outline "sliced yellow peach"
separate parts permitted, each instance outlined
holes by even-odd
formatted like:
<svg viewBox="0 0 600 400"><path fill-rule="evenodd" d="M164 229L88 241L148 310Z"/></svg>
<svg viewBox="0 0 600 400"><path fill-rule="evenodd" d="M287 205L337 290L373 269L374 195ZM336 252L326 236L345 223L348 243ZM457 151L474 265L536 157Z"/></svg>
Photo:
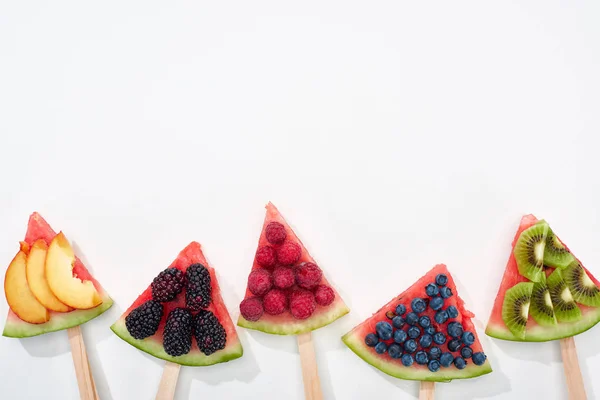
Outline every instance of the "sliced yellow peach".
<svg viewBox="0 0 600 400"><path fill-rule="evenodd" d="M101 297L91 281L83 281L73 275L73 268L75 260L74 253L68 241L61 231L52 241L49 246L46 257L45 269L47 282L54 295L63 303L71 307L78 309L87 309L95 307L102 303Z"/></svg>
<svg viewBox="0 0 600 400"><path fill-rule="evenodd" d="M33 243L29 251L27 258L27 281L31 290L38 301L45 307L51 310L59 312L67 312L73 309L60 301L52 292L47 282L45 275L45 266L47 251L47 246L44 240L40 239Z"/></svg>
<svg viewBox="0 0 600 400"><path fill-rule="evenodd" d="M34 324L40 324L49 321L50 317L48 310L38 301L30 289L26 277L26 265L27 257L24 251L19 251L9 266L6 272L4 286L7 301L12 311L22 320Z"/></svg>
<svg viewBox="0 0 600 400"><path fill-rule="evenodd" d="M29 252L30 247L25 241L21 241L20 244L20 250L24 252L26 254L30 253Z"/></svg>

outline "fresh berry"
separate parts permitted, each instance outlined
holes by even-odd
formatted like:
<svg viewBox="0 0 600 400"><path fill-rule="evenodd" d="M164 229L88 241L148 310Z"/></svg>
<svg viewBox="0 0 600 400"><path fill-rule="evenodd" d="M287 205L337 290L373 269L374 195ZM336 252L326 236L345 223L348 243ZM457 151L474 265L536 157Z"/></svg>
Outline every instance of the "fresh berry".
<svg viewBox="0 0 600 400"><path fill-rule="evenodd" d="M440 296L444 299L451 297L453 295L452 291L449 287L445 286L441 288L440 289Z"/></svg>
<svg viewBox="0 0 600 400"><path fill-rule="evenodd" d="M466 359L471 358L471 357L473 354L473 352L471 348L467 346L466 346L461 349L461 356Z"/></svg>
<svg viewBox="0 0 600 400"><path fill-rule="evenodd" d="M396 308L395 312L396 312L397 315L404 315L406 312L406 306L402 304L399 304Z"/></svg>
<svg viewBox="0 0 600 400"><path fill-rule="evenodd" d="M267 314L272 315L278 315L284 312L287 308L288 304L288 300L286 294L282 291L278 289L273 289L266 293L263 299L263 304L264 310Z"/></svg>
<svg viewBox="0 0 600 400"><path fill-rule="evenodd" d="M416 325L418 321L419 318L417 314L413 312L411 312L407 314L406 319L406 323L410 325Z"/></svg>
<svg viewBox="0 0 600 400"><path fill-rule="evenodd" d="M260 298L255 297L251 297L244 300L240 303L240 313L246 320L251 321L258 321L262 316L264 312L263 304Z"/></svg>
<svg viewBox="0 0 600 400"><path fill-rule="evenodd" d="M376 324L376 330L378 337L382 340L387 340L391 339L393 332L393 328L391 324L389 322L385 321L381 321Z"/></svg>
<svg viewBox="0 0 600 400"><path fill-rule="evenodd" d="M392 323L395 328L399 329L403 327L405 323L404 319L400 316L396 316L392 319Z"/></svg>
<svg viewBox="0 0 600 400"><path fill-rule="evenodd" d="M208 307L211 301L211 278L210 273L204 265L197 263L189 266L186 271L186 305L190 310L195 311Z"/></svg>
<svg viewBox="0 0 600 400"><path fill-rule="evenodd" d="M427 328L431 326L431 321L429 317L427 316L421 316L418 321L419 325L424 328Z"/></svg>
<svg viewBox="0 0 600 400"><path fill-rule="evenodd" d="M454 363L455 367L461 370L465 368L467 364L466 360L460 357L457 357L454 361Z"/></svg>
<svg viewBox="0 0 600 400"><path fill-rule="evenodd" d="M283 289L289 289L294 285L295 281L294 271L289 267L277 267L273 272L273 285L278 288Z"/></svg>
<svg viewBox="0 0 600 400"><path fill-rule="evenodd" d="M296 283L301 287L307 289L312 289L321 282L322 276L322 271L317 265L313 263L308 262L302 264L296 268Z"/></svg>
<svg viewBox="0 0 600 400"><path fill-rule="evenodd" d="M335 294L332 288L325 285L318 285L315 291L315 300L318 305L324 306L328 306L333 302L335 298Z"/></svg>
<svg viewBox="0 0 600 400"><path fill-rule="evenodd" d="M425 289L426 293L429 297L433 297L438 295L439 293L439 288L434 284L428 284Z"/></svg>
<svg viewBox="0 0 600 400"><path fill-rule="evenodd" d="M366 335L365 340L365 344L370 347L375 347L379 341L378 337L374 333L370 333Z"/></svg>
<svg viewBox="0 0 600 400"><path fill-rule="evenodd" d="M393 335L394 341L395 342L400 344L405 342L407 338L407 334L406 331L402 330L396 330Z"/></svg>
<svg viewBox="0 0 600 400"><path fill-rule="evenodd" d="M168 302L173 300L182 290L185 284L185 274L177 268L167 268L156 276L151 284L153 299L160 302Z"/></svg>
<svg viewBox="0 0 600 400"><path fill-rule="evenodd" d="M415 361L418 363L416 364L425 365L429 362L428 356L426 352L421 350L422 351L418 351L415 355Z"/></svg>
<svg viewBox="0 0 600 400"><path fill-rule="evenodd" d="M253 294L260 297L264 296L271 289L273 285L273 279L270 272L263 268L257 268L252 270L248 277L248 290Z"/></svg>
<svg viewBox="0 0 600 400"><path fill-rule="evenodd" d="M464 331L462 325L458 322L452 322L448 324L448 326L447 330L449 335L454 338L461 338L463 334Z"/></svg>
<svg viewBox="0 0 600 400"><path fill-rule="evenodd" d="M484 364L486 360L487 356L482 352L477 352L472 355L472 360L475 365L480 366Z"/></svg>
<svg viewBox="0 0 600 400"><path fill-rule="evenodd" d="M226 344L226 331L216 317L211 311L204 310L200 310L198 314L193 319L193 332L199 348L204 354L208 356L216 352L216 351L224 349Z"/></svg>
<svg viewBox="0 0 600 400"><path fill-rule="evenodd" d="M413 326L409 328L407 332L409 338L414 339L418 338L421 334L421 330L417 326Z"/></svg>
<svg viewBox="0 0 600 400"><path fill-rule="evenodd" d="M192 335L192 315L190 311L182 308L176 308L168 314L164 330L163 337L163 346L166 353L172 356L180 356L188 353L191 349Z"/></svg>
<svg viewBox="0 0 600 400"><path fill-rule="evenodd" d="M387 344L383 342L379 342L375 347L375 351L379 354L382 354L386 352L387 350Z"/></svg>
<svg viewBox="0 0 600 400"><path fill-rule="evenodd" d="M448 281L448 277L444 274L438 274L435 279L435 283L440 286L444 286L446 285Z"/></svg>
<svg viewBox="0 0 600 400"><path fill-rule="evenodd" d="M396 359L400 358L402 354L402 350L400 346L399 345L394 343L395 344L391 344L388 348L388 353L391 358Z"/></svg>
<svg viewBox="0 0 600 400"><path fill-rule="evenodd" d="M421 298L416 298L411 301L411 305L412 311L418 314L424 312L426 309L427 305L425 301Z"/></svg>
<svg viewBox="0 0 600 400"><path fill-rule="evenodd" d="M449 367L452 363L454 361L454 357L451 353L447 352L444 352L440 357L440 364L444 367Z"/></svg>
<svg viewBox="0 0 600 400"><path fill-rule="evenodd" d="M441 349L438 347L432 347L429 351L429 357L431 360L435 360L439 359L442 353Z"/></svg>
<svg viewBox="0 0 600 400"><path fill-rule="evenodd" d="M439 324L441 324L445 323L448 319L448 312L445 310L441 310L437 311L434 317L435 322Z"/></svg>
<svg viewBox="0 0 600 400"><path fill-rule="evenodd" d="M439 371L441 365L439 361L437 360L430 360L428 364L428 368L431 372L435 372Z"/></svg>
<svg viewBox="0 0 600 400"><path fill-rule="evenodd" d="M425 334L421 336L419 340L419 343L422 348L427 348L431 346L432 342L432 336L428 334Z"/></svg>
<svg viewBox="0 0 600 400"><path fill-rule="evenodd" d="M285 241L277 250L277 260L280 264L285 265L292 265L298 262L301 256L302 251L301 247L297 244L290 241Z"/></svg>
<svg viewBox="0 0 600 400"><path fill-rule="evenodd" d="M404 347L405 351L409 353L413 353L415 352L417 348L417 344L415 340L413 339L409 339L404 343Z"/></svg>
<svg viewBox="0 0 600 400"><path fill-rule="evenodd" d="M312 315L316 308L316 304L315 299L313 293L307 290L300 289L293 291L290 297L290 310L293 317L301 320L309 318Z"/></svg>
<svg viewBox="0 0 600 400"><path fill-rule="evenodd" d="M459 313L458 312L457 308L455 306L451 305L452 306L447 307L446 311L448 315L448 318L457 318Z"/></svg>
<svg viewBox="0 0 600 400"><path fill-rule="evenodd" d="M139 340L149 337L155 334L158 328L163 315L163 305L159 302L155 300L149 300L136 308L129 313L125 319L126 328L132 337Z"/></svg>
<svg viewBox="0 0 600 400"><path fill-rule="evenodd" d="M461 344L460 340L456 339L453 339L448 342L448 349L452 352L456 352L460 348Z"/></svg>
<svg viewBox="0 0 600 400"><path fill-rule="evenodd" d="M436 344L441 345L445 343L446 341L446 337L442 332L438 332L433 335L433 340Z"/></svg>
<svg viewBox="0 0 600 400"><path fill-rule="evenodd" d="M475 337L473 333L468 331L465 331L462 336L462 341L465 345L469 346L473 344L475 341Z"/></svg>
<svg viewBox="0 0 600 400"><path fill-rule="evenodd" d="M268 242L275 245L278 245L284 242L287 236L286 230L284 226L280 223L276 222L270 222L267 226L265 231L265 235Z"/></svg>
<svg viewBox="0 0 600 400"><path fill-rule="evenodd" d="M401 361L404 366L408 367L412 365L414 361L412 356L409 354L403 354L401 357Z"/></svg>
<svg viewBox="0 0 600 400"><path fill-rule="evenodd" d="M259 248L258 247L255 258L257 263L261 266L266 268L270 268L274 267L277 261L277 257L276 252L274 248L270 246L263 246Z"/></svg>
<svg viewBox="0 0 600 400"><path fill-rule="evenodd" d="M444 300L440 297L435 297L430 300L429 305L434 311L438 311L439 310L443 307L444 303Z"/></svg>

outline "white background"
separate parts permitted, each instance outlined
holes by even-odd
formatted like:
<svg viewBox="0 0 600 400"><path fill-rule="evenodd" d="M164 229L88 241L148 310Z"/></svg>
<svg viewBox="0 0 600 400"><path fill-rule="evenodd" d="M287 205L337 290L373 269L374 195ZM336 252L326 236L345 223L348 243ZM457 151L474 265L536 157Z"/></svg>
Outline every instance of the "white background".
<svg viewBox="0 0 600 400"><path fill-rule="evenodd" d="M64 230L92 271L116 301L112 310L84 326L85 337L101 399L153 399L164 363L133 348L112 334L108 327L190 240L199 240L220 277L225 301L235 319L264 215L263 205L271 199L280 209L351 307L351 314L314 334L325 399L415 398L419 383L392 379L364 363L342 344L339 337L404 289L436 263L445 261L458 280L460 292L476 315L479 334L495 371L486 377L437 385L437 398L556 399L567 398L558 342L535 344L512 343L489 339L483 334L521 214L531 212L546 219L595 275L600 275L598 154L600 126L600 5L597 1L409 2L395 0L378 2L324 1L154 2L2 2L0 13L0 262L8 266L24 234L29 213L38 209L55 228ZM271 336L239 329L246 355L240 360L208 368L183 368L177 391L177 399L303 399L301 376L295 338ZM77 399L78 393L65 331L25 340L0 338L0 399ZM588 397L600 399L600 331L598 327L576 337ZM8 305L0 300L0 314L5 315Z"/></svg>

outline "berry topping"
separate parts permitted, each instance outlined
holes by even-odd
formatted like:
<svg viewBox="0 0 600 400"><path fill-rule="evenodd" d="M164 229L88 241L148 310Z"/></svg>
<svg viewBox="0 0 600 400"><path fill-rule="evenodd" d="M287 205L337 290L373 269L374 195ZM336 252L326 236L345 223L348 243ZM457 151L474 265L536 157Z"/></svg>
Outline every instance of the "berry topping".
<svg viewBox="0 0 600 400"><path fill-rule="evenodd" d="M406 331L402 330L396 330L394 333L393 337L395 342L400 344L405 342L407 338L407 334Z"/></svg>
<svg viewBox="0 0 600 400"><path fill-rule="evenodd" d="M333 302L335 298L335 294L332 288L325 285L318 285L315 291L315 300L318 305L324 306L328 306Z"/></svg>
<svg viewBox="0 0 600 400"><path fill-rule="evenodd" d="M290 300L290 310L293 317L301 320L309 318L312 315L316 308L316 304L315 299L313 293L307 290L299 289L292 292Z"/></svg>
<svg viewBox="0 0 600 400"><path fill-rule="evenodd" d="M417 344L415 340L413 339L409 339L404 343L404 347L405 351L409 353L413 353L415 352L417 348Z"/></svg>
<svg viewBox="0 0 600 400"><path fill-rule="evenodd" d="M401 358L401 361L404 366L408 367L412 365L414 361L412 356L409 354L403 354Z"/></svg>
<svg viewBox="0 0 600 400"><path fill-rule="evenodd" d="M471 358L471 357L473 354L473 352L471 348L467 346L461 349L461 356L466 359Z"/></svg>
<svg viewBox="0 0 600 400"><path fill-rule="evenodd" d="M422 348L427 348L431 346L432 342L432 336L428 334L425 334L419 338L419 343Z"/></svg>
<svg viewBox="0 0 600 400"><path fill-rule="evenodd" d="M211 278L210 273L204 265L197 263L189 266L186 271L187 280L186 285L186 305L190 310L195 311L208 307L211 301Z"/></svg>
<svg viewBox="0 0 600 400"><path fill-rule="evenodd" d="M446 285L448 281L448 277L444 274L438 274L435 279L435 283L440 286L444 286Z"/></svg>
<svg viewBox="0 0 600 400"><path fill-rule="evenodd" d="M421 330L417 326L413 326L409 328L407 332L409 338L414 339L418 338L421 334Z"/></svg>
<svg viewBox="0 0 600 400"><path fill-rule="evenodd" d="M431 299L429 304L431 308L432 309L436 311L440 310L443 306L444 304L444 300L440 297L435 297Z"/></svg>
<svg viewBox="0 0 600 400"><path fill-rule="evenodd" d="M482 352L477 352L472 355L472 360L474 364L480 366L484 364L486 360L487 356Z"/></svg>
<svg viewBox="0 0 600 400"><path fill-rule="evenodd" d="M294 285L295 281L294 271L289 267L277 267L273 272L273 283L275 287L282 289L288 289Z"/></svg>
<svg viewBox="0 0 600 400"><path fill-rule="evenodd" d="M282 291L278 289L272 289L264 296L263 300L263 304L264 310L267 314L272 315L278 315L284 312L287 308L288 304L288 300L286 294Z"/></svg>
<svg viewBox="0 0 600 400"><path fill-rule="evenodd" d="M257 296L263 296L272 288L273 284L273 279L270 272L268 270L261 268L256 269L252 270L248 277L248 288L251 293Z"/></svg>
<svg viewBox="0 0 600 400"><path fill-rule="evenodd" d="M411 301L411 305L412 311L418 314L423 312L425 311L427 307L427 303L421 298L416 298Z"/></svg>
<svg viewBox="0 0 600 400"><path fill-rule="evenodd" d="M261 266L267 268L271 268L275 266L277 260L276 255L275 249L270 246L264 246L257 249L256 256L256 262Z"/></svg>
<svg viewBox="0 0 600 400"><path fill-rule="evenodd" d="M454 360L454 364L456 368L461 369L461 370L465 368L467 364L466 360L460 357L458 357Z"/></svg>
<svg viewBox="0 0 600 400"><path fill-rule="evenodd" d="M190 351L192 339L192 314L188 310L181 308L176 308L168 314L164 330L163 337L163 346L166 353L172 356L178 356L186 354Z"/></svg>
<svg viewBox="0 0 600 400"><path fill-rule="evenodd" d="M428 364L428 369L432 372L436 372L439 370L441 365L439 361L437 360L430 360Z"/></svg>
<svg viewBox="0 0 600 400"><path fill-rule="evenodd" d="M403 327L405 323L404 319L401 316L397 316L392 319L392 323L395 328L399 329Z"/></svg>
<svg viewBox="0 0 600 400"><path fill-rule="evenodd" d="M388 353L391 358L396 359L400 358L402 354L402 350L400 346L399 345L394 343L395 344L391 344L388 349Z"/></svg>
<svg viewBox="0 0 600 400"><path fill-rule="evenodd" d="M154 279L151 285L152 289L152 293L154 300L162 302L168 302L173 300L180 293L184 286L185 282L185 274L177 268L167 268L161 272Z"/></svg>
<svg viewBox="0 0 600 400"><path fill-rule="evenodd" d="M284 226L280 223L276 222L270 222L267 226L265 231L265 235L268 242L275 245L278 245L284 242L287 236L286 230Z"/></svg>
<svg viewBox="0 0 600 400"><path fill-rule="evenodd" d="M448 342L448 348L451 352L455 352L460 348L461 344L460 340L456 339L453 339Z"/></svg>
<svg viewBox="0 0 600 400"><path fill-rule="evenodd" d="M433 335L433 340L436 344L441 345L445 343L446 341L446 337L442 332L438 332Z"/></svg>
<svg viewBox="0 0 600 400"><path fill-rule="evenodd" d="M434 284L428 284L425 289L428 296L431 297L437 296L439 293L439 288Z"/></svg>
<svg viewBox="0 0 600 400"><path fill-rule="evenodd" d="M418 321L419 325L424 328L427 328L431 326L431 321L429 317L427 316L421 316Z"/></svg>
<svg viewBox="0 0 600 400"><path fill-rule="evenodd" d="M436 323L441 324L445 323L448 320L449 316L447 311L445 310L441 310L437 311L434 317Z"/></svg>
<svg viewBox="0 0 600 400"><path fill-rule="evenodd" d="M406 306L402 304L399 304L396 308L395 312L396 312L397 315L404 315L406 312Z"/></svg>
<svg viewBox="0 0 600 400"><path fill-rule="evenodd" d="M387 340L391 339L393 332L393 328L391 324L389 322L385 321L381 321L376 324L376 330L378 337L382 340Z"/></svg>
<svg viewBox="0 0 600 400"><path fill-rule="evenodd" d="M428 356L426 352L421 350L422 351L418 351L415 355L415 361L418 363L416 364L425 365L429 362Z"/></svg>
<svg viewBox="0 0 600 400"><path fill-rule="evenodd" d="M302 264L296 268L296 283L301 287L307 289L312 289L321 282L322 276L322 271L317 265L313 263L308 262Z"/></svg>
<svg viewBox="0 0 600 400"><path fill-rule="evenodd" d="M382 354L386 352L387 350L387 344L383 342L379 342L375 347L375 351L379 354Z"/></svg>
<svg viewBox="0 0 600 400"><path fill-rule="evenodd" d="M457 318L458 316L458 311L456 307L452 305L448 307L447 306L446 312L447 310L448 318Z"/></svg>
<svg viewBox="0 0 600 400"><path fill-rule="evenodd" d="M149 300L136 308L129 313L125 319L126 328L132 337L139 340L149 337L155 334L158 328L163 315L163 306L160 302L153 300Z"/></svg>
<svg viewBox="0 0 600 400"><path fill-rule="evenodd" d="M441 288L440 289L440 296L445 299L450 297L453 295L452 291L449 287L445 286Z"/></svg>
<svg viewBox="0 0 600 400"><path fill-rule="evenodd" d="M425 327L424 332L433 336L436 332L436 329L432 326L430 326L426 328Z"/></svg>
<svg viewBox="0 0 600 400"><path fill-rule="evenodd" d="M452 322L448 324L448 333L451 337L455 338L459 338L462 337L464 331L462 325L458 322Z"/></svg>
<svg viewBox="0 0 600 400"><path fill-rule="evenodd" d="M258 321L262 316L264 311L262 302L259 298L255 297L251 297L242 301L240 305L240 313L246 320L251 321Z"/></svg>
<svg viewBox="0 0 600 400"><path fill-rule="evenodd" d="M299 245L295 243L290 241L285 241L277 250L277 259L280 264L285 265L292 265L298 262L301 256L302 251Z"/></svg>
<svg viewBox="0 0 600 400"><path fill-rule="evenodd" d="M442 353L441 349L438 347L432 347L429 351L429 359L432 360L438 360L440 357Z"/></svg>
<svg viewBox="0 0 600 400"><path fill-rule="evenodd" d="M465 331L462 336L462 341L465 345L469 346L473 344L475 341L475 337L473 333L468 331Z"/></svg>
<svg viewBox="0 0 600 400"><path fill-rule="evenodd" d="M226 344L226 331L220 323L215 315L210 311L204 310L200 310L198 314L193 319L193 332L200 350L207 356L212 354L219 350L224 349Z"/></svg>
<svg viewBox="0 0 600 400"><path fill-rule="evenodd" d="M444 352L440 357L440 364L444 367L449 367L452 363L454 361L454 357L451 353L447 352Z"/></svg>
<svg viewBox="0 0 600 400"><path fill-rule="evenodd" d="M370 347L375 347L379 341L377 335L374 334L374 333L370 333L366 335L365 340L365 344Z"/></svg>
<svg viewBox="0 0 600 400"><path fill-rule="evenodd" d="M416 325L418 321L419 318L417 314L413 312L411 312L407 314L406 319L406 323L410 325Z"/></svg>

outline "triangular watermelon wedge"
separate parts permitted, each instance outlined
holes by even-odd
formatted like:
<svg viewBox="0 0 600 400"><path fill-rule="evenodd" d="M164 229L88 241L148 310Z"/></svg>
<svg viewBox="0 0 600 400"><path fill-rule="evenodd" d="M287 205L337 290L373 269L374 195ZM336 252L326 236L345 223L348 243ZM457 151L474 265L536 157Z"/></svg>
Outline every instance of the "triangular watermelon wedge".
<svg viewBox="0 0 600 400"><path fill-rule="evenodd" d="M400 379L440 382L477 377L491 372L491 367L484 353L472 321L474 315L464 307L464 302L458 295L454 281L445 265L441 264L436 266L404 292L395 297L372 316L341 338L349 348L365 361L385 373Z"/></svg>
<svg viewBox="0 0 600 400"><path fill-rule="evenodd" d="M576 335L589 329L600 322L600 304L593 306L581 304L582 300L572 293L572 287L563 295L574 298L576 306L581 312L580 318L571 322L558 321L548 325L540 325L531 315L531 299L527 302L528 306L523 319L526 323L524 334L520 337L511 332L503 319L503 307L506 311L505 300L507 292L517 285L525 289L525 295L530 297L533 293L533 282L520 274L514 252L515 247L522 233L532 227L545 222L539 220L533 215L525 215L522 219L513 241L509 259L504 274L491 314L486 330L486 334L499 339L515 341L534 342L541 342L559 339ZM555 268L558 273L566 277L571 268L576 268L584 274L583 279L589 289L598 293L600 289L600 283L583 265L579 260L574 257L573 265L563 268ZM549 276L556 270L546 265L543 278ZM555 298L547 297L549 308L553 310ZM571 252L566 245L555 236L555 240L568 252ZM595 298L600 299L599 294Z"/></svg>
<svg viewBox="0 0 600 400"><path fill-rule="evenodd" d="M290 226L272 203L267 203L264 222L244 299L240 305L241 314L238 320L239 326L272 334L293 335L308 332L327 325L348 313L349 309L337 292L327 280L321 270Z"/></svg>
<svg viewBox="0 0 600 400"><path fill-rule="evenodd" d="M10 308L2 336L21 338L34 336L46 333L65 329L80 325L100 315L112 306L113 302L107 293L88 271L79 258L75 256L75 261L73 269L73 274L80 279L84 281L91 281L102 299L102 303L96 307L89 309L75 310L67 312L58 312L50 311L50 320L41 324L31 324L20 319ZM34 212L29 219L28 226L24 242L31 247L37 240L42 239L48 246L57 234L38 212Z"/></svg>
<svg viewBox="0 0 600 400"><path fill-rule="evenodd" d="M197 341L192 333L191 349L185 354L177 356L168 355L163 346L163 336L167 319L170 313L177 308L187 309L185 287L174 300L162 303L164 309L158 329L154 335L141 340L135 339L130 333L126 325L126 318L136 308L153 299L153 295L151 285L147 288L111 327L114 333L133 346L156 357L182 365L193 366L208 366L236 359L243 355L243 350L233 323L221 296L221 292L215 271L208 263L198 242L192 242L183 249L168 268L178 270L185 273L191 265L200 264L209 271L211 289L210 294L211 300L209 306L202 309L199 313L207 311L213 314L225 331L225 344L223 348L209 355L204 354L197 345Z"/></svg>

